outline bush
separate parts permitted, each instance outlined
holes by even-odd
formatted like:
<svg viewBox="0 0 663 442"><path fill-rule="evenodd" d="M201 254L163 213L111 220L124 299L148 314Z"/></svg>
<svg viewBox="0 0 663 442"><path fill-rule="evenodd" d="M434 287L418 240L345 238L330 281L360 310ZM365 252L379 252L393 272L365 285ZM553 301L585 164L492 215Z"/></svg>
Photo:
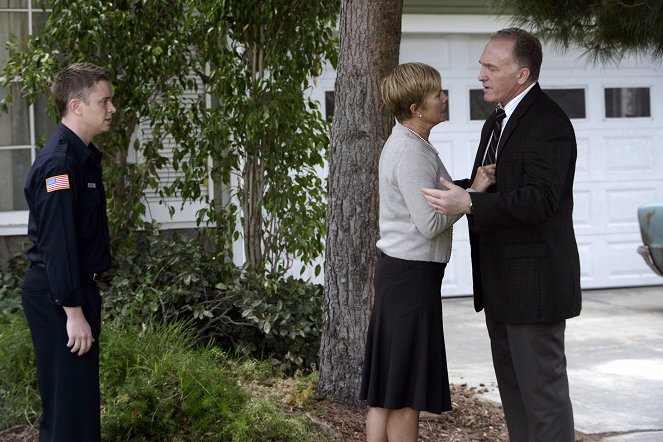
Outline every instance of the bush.
<svg viewBox="0 0 663 442"><path fill-rule="evenodd" d="M325 440L325 434L302 418L289 417L277 409L274 403L252 397L238 385L234 372L239 372L242 377L250 376L251 371L258 370L257 376L269 376L261 366L250 361L245 364L230 360L217 348L212 346L195 347L193 330L177 324L160 327L149 325L139 328L112 323L104 327L101 340L101 359L102 431L104 440L125 441L155 440L170 441L208 440L213 441L294 441ZM0 345L0 429L35 422L39 414L39 399L37 391L33 352L27 325L20 314L12 314L1 317Z"/></svg>
<svg viewBox="0 0 663 442"><path fill-rule="evenodd" d="M212 340L226 350L239 350L257 357L270 358L287 369L308 368L315 366L319 346L322 305L322 286L279 275L263 275L236 267L221 256L215 256L205 251L205 245L200 238L183 238L176 235L165 239L154 226L149 226L144 235L135 237L131 250L117 251L114 256L115 264L110 274L110 285L103 288L106 315L110 319L119 319L133 323L143 323L155 320L163 324L175 321L187 321L195 328L197 341L203 342Z"/></svg>
<svg viewBox="0 0 663 442"><path fill-rule="evenodd" d="M23 276L28 267L28 261L24 253L22 252L10 258L6 264L6 269L2 269L0 273L0 312L10 313L20 310L21 300L21 287Z"/></svg>
<svg viewBox="0 0 663 442"><path fill-rule="evenodd" d="M26 320L21 312L0 314L0 429L22 424L28 424L34 422L38 417L41 409L37 384L37 378L34 353L29 329Z"/></svg>
<svg viewBox="0 0 663 442"><path fill-rule="evenodd" d="M218 283L217 288L228 296L241 313L242 319L251 325L242 334L243 340L240 344L246 346L254 356L269 356L277 358L282 367L289 371L297 367L315 368L319 348L322 301L322 286L305 283L292 277L282 278L266 277L243 271L237 271L233 276L230 284Z"/></svg>
<svg viewBox="0 0 663 442"><path fill-rule="evenodd" d="M103 430L105 440L230 440L237 441L286 440L311 440L311 433L304 420L289 418L268 402L252 398L233 381L226 356L215 347L194 348L193 332L180 325L171 325L161 328L147 327L141 331L116 327L102 339L102 395L104 399Z"/></svg>

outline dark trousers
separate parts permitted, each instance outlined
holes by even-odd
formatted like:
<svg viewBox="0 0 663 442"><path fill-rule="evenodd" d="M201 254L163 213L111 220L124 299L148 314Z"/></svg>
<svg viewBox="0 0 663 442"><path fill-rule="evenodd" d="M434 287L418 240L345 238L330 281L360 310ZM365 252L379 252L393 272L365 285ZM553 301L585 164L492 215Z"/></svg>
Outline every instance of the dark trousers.
<svg viewBox="0 0 663 442"><path fill-rule="evenodd" d="M573 442L575 438L573 414L569 393L564 344L565 321L551 323L517 324L500 323L486 319L491 345L493 362L511 442Z"/></svg>
<svg viewBox="0 0 663 442"><path fill-rule="evenodd" d="M40 424L40 442L93 442L101 440L100 421L99 356L99 337L101 322L101 298L93 281L84 280L83 284L86 294L83 312L91 328L95 341L89 351L81 356L71 353L67 346L68 338L66 327L66 315L62 307L52 304L49 299L50 288L46 272L43 268L33 267L26 272L23 283L22 302L26 318L29 325L35 350L40 394L42 405L42 414Z"/></svg>

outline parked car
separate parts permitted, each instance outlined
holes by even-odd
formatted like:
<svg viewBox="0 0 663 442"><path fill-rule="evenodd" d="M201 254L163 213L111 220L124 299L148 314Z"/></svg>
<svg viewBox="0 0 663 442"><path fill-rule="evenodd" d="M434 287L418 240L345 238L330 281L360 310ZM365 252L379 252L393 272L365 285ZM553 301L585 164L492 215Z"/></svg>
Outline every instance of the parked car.
<svg viewBox="0 0 663 442"><path fill-rule="evenodd" d="M638 215L642 238L644 245L638 246L638 253L642 255L649 267L659 276L663 276L663 201L641 206L638 210Z"/></svg>

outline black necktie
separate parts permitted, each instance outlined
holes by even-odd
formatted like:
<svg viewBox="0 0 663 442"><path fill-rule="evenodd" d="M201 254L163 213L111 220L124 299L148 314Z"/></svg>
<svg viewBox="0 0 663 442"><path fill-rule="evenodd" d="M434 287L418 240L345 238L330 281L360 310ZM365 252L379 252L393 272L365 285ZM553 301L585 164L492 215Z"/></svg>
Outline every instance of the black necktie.
<svg viewBox="0 0 663 442"><path fill-rule="evenodd" d="M495 111L495 119L493 125L492 134L486 155L485 156L483 165L488 165L496 163L496 157L497 147L501 133L502 122L506 115L504 110L502 106L498 104Z"/></svg>

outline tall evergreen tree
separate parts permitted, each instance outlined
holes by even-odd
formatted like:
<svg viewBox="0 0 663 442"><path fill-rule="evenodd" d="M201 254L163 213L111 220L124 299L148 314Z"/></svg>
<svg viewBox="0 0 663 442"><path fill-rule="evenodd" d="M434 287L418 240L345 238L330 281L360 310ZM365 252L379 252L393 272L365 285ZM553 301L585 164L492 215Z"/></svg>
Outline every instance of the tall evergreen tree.
<svg viewBox="0 0 663 442"><path fill-rule="evenodd" d="M637 54L651 56L657 59L663 59L663 27L660 20L663 15L663 0L492 0L492 5L500 14L512 14L516 25L536 30L544 40L552 42L566 48L575 43L585 49L591 60L604 62L621 59L627 51Z"/></svg>

